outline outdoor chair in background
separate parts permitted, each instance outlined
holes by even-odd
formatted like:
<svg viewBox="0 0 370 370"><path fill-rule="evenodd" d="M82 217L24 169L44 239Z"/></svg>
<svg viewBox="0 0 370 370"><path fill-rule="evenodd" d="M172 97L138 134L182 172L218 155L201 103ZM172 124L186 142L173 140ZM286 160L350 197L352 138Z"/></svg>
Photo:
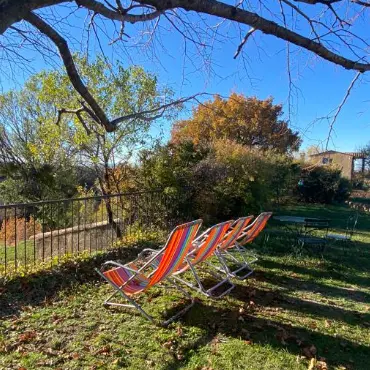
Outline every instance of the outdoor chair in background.
<svg viewBox="0 0 370 370"><path fill-rule="evenodd" d="M206 288L196 271L197 265L214 255L216 249L225 237L232 224L234 223L234 220L224 222L220 223L211 227L205 231L193 241L192 245L184 262L173 274L174 279L176 275L176 280L181 282L191 288L209 297L216 298L220 298L229 292L234 286L228 279L212 270L208 272L219 281L213 286ZM138 258L151 259L153 268L157 268L161 259L161 255L157 254L153 260L152 256L159 251L153 249L147 248L140 253ZM184 278L180 278L177 276L190 269L191 270L196 283L195 285ZM215 291L224 285L228 286L228 288L216 295ZM220 271L224 273L224 270Z"/></svg>
<svg viewBox="0 0 370 370"><path fill-rule="evenodd" d="M255 263L258 259L258 257L249 252L245 245L252 243L257 237L264 229L268 221L272 215L272 212L263 212L254 220L252 224L247 227L246 230L241 233L237 239L235 245L235 250L243 255L243 256L252 257L252 259L249 264ZM229 250L232 251L232 249Z"/></svg>
<svg viewBox="0 0 370 370"><path fill-rule="evenodd" d="M199 292L211 298L220 298L229 293L235 286L229 279L226 273L220 274L214 271L213 269L209 270L210 275L217 280L217 283L208 288L205 287L204 282L199 276L197 270L198 265L204 262L213 255L215 254L217 258L220 258L216 252L219 245L227 235L227 233L234 221L230 220L213 226L197 237L193 243L193 249L188 254L185 259L186 263L176 271L174 272L173 277L174 279ZM190 269L195 280L196 284L195 285L187 279L177 276ZM207 272L204 269L203 272ZM217 291L221 291L218 294Z"/></svg>
<svg viewBox="0 0 370 370"><path fill-rule="evenodd" d="M323 252L327 243L327 237L330 224L330 219L305 218L303 229L303 233L298 237L298 245L302 248L306 248L310 246L320 247L321 252Z"/></svg>
<svg viewBox="0 0 370 370"><path fill-rule="evenodd" d="M235 223L231 226L231 230L226 234L224 239L215 251L215 254L218 259L220 266L208 262L208 264L217 270L221 272L226 273L229 277L238 279L243 280L253 273L253 270L243 256L241 261L234 256L229 250L231 248L236 248L236 242L239 237L246 231L248 226L250 222L254 216L250 216L242 217L235 221ZM245 271L247 272L243 275L240 274ZM236 269L233 269L236 264Z"/></svg>
<svg viewBox="0 0 370 370"><path fill-rule="evenodd" d="M189 305L161 324L166 325L168 324L190 309L194 303L194 299L180 286L171 278L172 274L184 265L184 261L187 254L192 247L193 242L201 225L202 220L197 220L176 227L170 235L164 247L151 257L148 261L142 262L142 267L138 259L130 263L123 265L117 262L112 261L108 261L104 263L101 270L95 269L113 288L114 292L105 300L104 305L122 306L136 309L145 317L150 321L155 322L152 316L145 312L143 308L133 299L134 295L147 290L151 287L167 281L171 283L171 287L175 287L187 297L191 301ZM127 304L112 302L111 299L118 294L130 303ZM161 257L159 263L154 270L152 262L156 259L159 254ZM104 272L106 266L112 266L114 267ZM150 269L150 273L145 271Z"/></svg>
<svg viewBox="0 0 370 370"><path fill-rule="evenodd" d="M351 215L347 220L345 233L341 234L342 233L328 233L327 236L328 239L334 241L343 242L345 243L351 241L352 238L356 228L358 221L359 214L357 211L356 213Z"/></svg>

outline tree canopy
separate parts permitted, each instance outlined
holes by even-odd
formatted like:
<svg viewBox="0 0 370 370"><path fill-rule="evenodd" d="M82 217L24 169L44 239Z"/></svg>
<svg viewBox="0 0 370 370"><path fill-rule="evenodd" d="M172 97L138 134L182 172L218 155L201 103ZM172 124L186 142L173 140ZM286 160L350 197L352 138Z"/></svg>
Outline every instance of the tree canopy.
<svg viewBox="0 0 370 370"><path fill-rule="evenodd" d="M112 48L120 44L122 54L129 55L133 47L139 48L155 44L163 49L163 35L176 32L183 38L186 50L194 57L188 57L191 63L195 63L199 56L204 56L208 65L213 61L208 59L214 46L230 42L229 28L234 25L239 36L234 57L243 56L243 50L249 39L255 38L261 47L260 35L271 35L287 43L288 72L293 58L291 54L300 49L310 53L345 69L355 71L359 74L370 71L368 31L368 14L370 3L366 0L297 0L261 1L255 2L239 1L235 4L213 0L192 1L188 0L148 0L126 1L121 0L109 1L87 0L0 0L0 46L2 50L2 61L11 69L17 62L25 71L30 66L29 50L35 51L51 63L55 60L55 49L59 54L71 82L81 99L80 110L88 114L95 123L102 126L108 131L112 131L127 118L122 112L113 115L103 109L94 94L86 84L74 60L73 52L85 47L84 42L93 39L102 48L101 37ZM76 30L86 32L87 37L76 41L75 36ZM154 112L145 112L147 119ZM161 59L163 52L153 58ZM133 114L144 114L140 111Z"/></svg>
<svg viewBox="0 0 370 370"><path fill-rule="evenodd" d="M186 141L190 141L197 145L208 145L208 143L221 139L228 139L245 146L263 149L275 149L280 152L289 152L298 150L301 141L297 132L293 132L288 126L288 123L281 118L283 113L282 106L273 104L272 98L264 100L260 100L254 97L246 97L240 94L233 93L227 100L216 95L214 99L201 104L194 108L192 116L190 119L178 121L174 124L171 134L171 141L175 143Z"/></svg>
<svg viewBox="0 0 370 370"><path fill-rule="evenodd" d="M22 89L0 94L0 167L8 179L1 184L3 191L10 194L11 201L22 200L35 200L55 197L72 196L76 191L76 185L80 183L77 178L83 167L94 170L95 176L99 181L100 189L103 193L111 193L111 180L110 171L117 163L130 161L137 151L152 144L153 135L150 131L153 120L134 114L119 126L115 132L109 133L101 126L97 126L88 113L80 109L80 99L63 70L41 72L30 78ZM101 56L90 62L76 54L75 60L87 86L94 94L100 106L111 115L118 111L128 116L137 111L154 110L164 102L171 98L172 92L165 87L160 87L155 75L148 73L141 67L124 68L118 61L114 67L108 67ZM178 108L174 106L165 111L164 117L171 118ZM17 196L8 192L8 184L18 192ZM61 108L68 105L69 109Z"/></svg>

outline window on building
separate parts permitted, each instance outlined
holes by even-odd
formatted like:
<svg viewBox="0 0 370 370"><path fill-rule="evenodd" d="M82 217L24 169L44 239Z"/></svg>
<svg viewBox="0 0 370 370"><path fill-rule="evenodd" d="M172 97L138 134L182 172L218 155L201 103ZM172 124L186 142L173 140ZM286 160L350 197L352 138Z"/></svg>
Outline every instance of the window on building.
<svg viewBox="0 0 370 370"><path fill-rule="evenodd" d="M334 159L325 157L322 159L322 163L325 164L331 164L333 160Z"/></svg>

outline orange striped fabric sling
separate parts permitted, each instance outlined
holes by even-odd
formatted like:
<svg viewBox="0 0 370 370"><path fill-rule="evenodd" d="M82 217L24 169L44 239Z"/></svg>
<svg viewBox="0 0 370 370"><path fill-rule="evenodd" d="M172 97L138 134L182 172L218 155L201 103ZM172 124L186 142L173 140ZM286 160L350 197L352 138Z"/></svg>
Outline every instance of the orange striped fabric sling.
<svg viewBox="0 0 370 370"><path fill-rule="evenodd" d="M240 240L241 241L237 240L238 244L243 245L250 243L256 238L265 227L268 221L272 214L272 212L262 212L256 219L250 226L250 227L245 233L245 234L240 236Z"/></svg>
<svg viewBox="0 0 370 370"><path fill-rule="evenodd" d="M240 218L233 224L231 231L228 232L225 236L225 240L222 241L219 247L221 251L233 247L237 239L247 226L253 218L253 216L248 216Z"/></svg>
<svg viewBox="0 0 370 370"><path fill-rule="evenodd" d="M208 235L204 241L199 247L191 260L191 263L194 264L201 262L208 258L212 254L223 239L234 221L230 220L219 224L214 226L208 230Z"/></svg>
<svg viewBox="0 0 370 370"><path fill-rule="evenodd" d="M132 270L131 268L119 267L114 268L103 273L105 277L109 279L112 283L129 295L135 294L145 290L164 279L179 267L183 263L184 259L187 254L198 231L202 221L201 220L197 220L176 227L171 234L164 248L161 259L157 268L151 277L147 277L142 273Z"/></svg>

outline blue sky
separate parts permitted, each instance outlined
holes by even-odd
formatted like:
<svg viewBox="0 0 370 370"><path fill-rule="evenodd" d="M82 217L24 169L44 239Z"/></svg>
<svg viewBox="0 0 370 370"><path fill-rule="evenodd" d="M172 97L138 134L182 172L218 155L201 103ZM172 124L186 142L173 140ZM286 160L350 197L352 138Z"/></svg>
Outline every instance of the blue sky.
<svg viewBox="0 0 370 370"><path fill-rule="evenodd" d="M151 49L127 48L128 56L121 54L112 54L112 48L108 45L109 39L101 38L101 44L106 53L122 60L127 66L133 63L144 66L147 70L158 74L160 84L172 86L177 96L186 96L201 92L216 93L226 96L233 92L243 93L248 96L256 96L262 99L272 96L275 102L283 104L286 117L290 119L292 128L299 131L304 141L302 148L324 142L328 136L329 124L327 120L316 121L320 117L327 116L340 104L355 73L329 63L311 54L291 47L291 75L295 87L292 91L291 115L288 117L288 101L289 83L287 71L287 48L286 43L271 36L257 34L253 39L249 39L243 51L248 61L245 65L242 58L232 59L239 41L239 31L234 27L226 26L220 29L229 36L224 41L215 44L210 56L213 73L205 68L198 70L204 64L204 60L196 52L195 48L188 42L187 49L188 60L184 61L184 40L173 28L162 32L161 42L164 46L163 50L157 45L157 57L149 56ZM369 78L364 76L356 85L338 117L329 147L341 151L353 151L369 142L370 104L367 100ZM35 71L46 68L47 64L39 57L35 57L33 64ZM91 48L91 55L100 50L98 44L92 39ZM79 17L70 21L79 25L86 15L82 13ZM78 42L83 35L77 31L72 34ZM135 27L128 26L126 31L135 36ZM3 79L1 84L7 89L12 85ZM165 131L168 136L170 123L165 123ZM22 82L24 78L20 73L18 81ZM207 48L199 48L204 52ZM69 43L74 44L72 38ZM184 115L189 114L188 110Z"/></svg>

